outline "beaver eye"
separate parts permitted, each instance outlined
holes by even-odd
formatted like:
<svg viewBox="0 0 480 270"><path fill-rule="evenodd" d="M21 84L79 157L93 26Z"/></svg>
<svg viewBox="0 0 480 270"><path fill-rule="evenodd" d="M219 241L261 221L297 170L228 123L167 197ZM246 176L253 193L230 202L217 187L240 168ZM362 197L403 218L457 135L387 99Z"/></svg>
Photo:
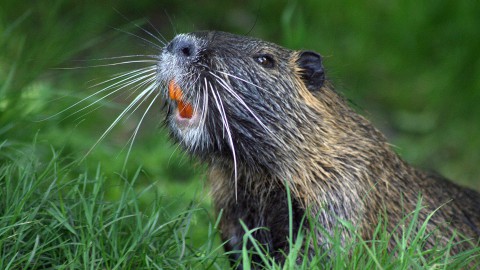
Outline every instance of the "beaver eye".
<svg viewBox="0 0 480 270"><path fill-rule="evenodd" d="M266 68L273 68L275 63L275 62L272 56L271 55L263 54L264 55L260 55L254 56L254 60L259 64Z"/></svg>

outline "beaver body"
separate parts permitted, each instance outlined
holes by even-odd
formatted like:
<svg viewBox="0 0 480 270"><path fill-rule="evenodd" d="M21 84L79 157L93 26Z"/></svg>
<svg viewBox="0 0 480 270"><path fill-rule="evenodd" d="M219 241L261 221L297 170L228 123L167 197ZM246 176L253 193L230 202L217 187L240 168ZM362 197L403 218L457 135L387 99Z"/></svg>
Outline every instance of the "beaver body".
<svg viewBox="0 0 480 270"><path fill-rule="evenodd" d="M421 194L423 207L418 218L421 225L435 209L426 229L437 237L427 240L426 248L431 247L438 241L447 242L456 231L472 241L453 247L453 254L479 242L480 236L480 195L474 191L460 187L438 176L420 171L403 161L390 147L385 138L371 123L351 109L341 95L336 92L325 77L321 55L310 51L292 51L262 40L220 32L198 32L176 36L162 51L158 65L157 80L165 84L172 83L181 90L182 97L168 101L167 122L174 138L189 152L209 165L209 176L216 211L223 211L220 226L222 237L228 241L227 250L235 250L241 248L244 231L239 221L243 221L249 229L265 227L269 230L258 230L253 234L281 263L283 255L278 251L288 252L289 216L287 194L287 186L292 198L294 236L303 225L301 221L305 214L315 217L324 229L332 234L339 226L339 219L351 222L367 240L371 237L382 214L388 221L388 230L393 231L405 215L415 210ZM339 232L343 242L351 238L351 231L344 229ZM188 115L181 114L185 103L192 109ZM320 242L325 242L325 233L315 232Z"/></svg>

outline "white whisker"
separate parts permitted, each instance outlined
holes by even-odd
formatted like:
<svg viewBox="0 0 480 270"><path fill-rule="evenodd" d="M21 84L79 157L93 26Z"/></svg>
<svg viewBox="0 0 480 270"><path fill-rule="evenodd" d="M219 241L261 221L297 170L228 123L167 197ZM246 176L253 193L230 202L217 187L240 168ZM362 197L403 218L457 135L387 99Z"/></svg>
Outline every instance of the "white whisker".
<svg viewBox="0 0 480 270"><path fill-rule="evenodd" d="M224 128L224 132L226 131L228 138L228 142L232 152L232 154L234 166L235 197L236 201L238 199L237 184L238 178L236 153L230 128L229 126L227 117L225 112L221 98L218 92L214 90L212 85L209 82L210 89L213 96L222 119L223 124Z"/></svg>
<svg viewBox="0 0 480 270"><path fill-rule="evenodd" d="M94 58L86 60L72 60L75 61L85 62L90 61L97 61L112 60L129 58L144 57L155 59L159 59L159 56L157 55L150 55L138 54L135 54L131 55L127 55L117 56L98 58ZM148 60L150 60L149 58Z"/></svg>
<svg viewBox="0 0 480 270"><path fill-rule="evenodd" d="M151 89L146 88L148 89L143 90L130 104L121 112L113 122L104 132L100 137L89 150L86 154L82 160L97 146L99 142L103 140L106 136L118 123L128 112L133 107L143 98L146 94L151 93Z"/></svg>
<svg viewBox="0 0 480 270"><path fill-rule="evenodd" d="M160 37L156 37L157 40L164 45L166 45L167 41L167 40L153 24L149 21L148 22L151 27L152 25L152 27L158 35Z"/></svg>
<svg viewBox="0 0 480 270"><path fill-rule="evenodd" d="M251 82L239 77L232 74L231 74L218 70L217 72L221 73L225 75L236 79L251 85L256 87L257 88L261 89L259 90L267 91L266 89L260 86L255 84L252 82Z"/></svg>
<svg viewBox="0 0 480 270"><path fill-rule="evenodd" d="M133 24L133 25L147 34L152 37L157 41L161 43L161 45L165 45L166 43L162 40L156 36L154 35L149 31L147 31L147 30L136 23L134 23L127 18L126 16L121 13L117 11L125 20ZM150 43L153 43L143 38L141 38L141 37L128 32L127 33L132 35L142 40L147 41ZM158 31L155 27L153 27L158 34L164 39L165 39ZM149 25L154 26L149 22L148 20Z"/></svg>
<svg viewBox="0 0 480 270"><path fill-rule="evenodd" d="M233 89L224 79L217 75L211 72L209 73L216 78L218 83L229 93L251 114L261 127L273 136L274 138L279 139L279 137L263 123L260 119L251 109L246 103ZM230 74L224 72L220 72L229 76ZM231 77L235 78L239 78L238 77L231 75ZM249 83L247 81L243 80L241 80L247 83Z"/></svg>
<svg viewBox="0 0 480 270"><path fill-rule="evenodd" d="M52 69L63 70L69 70L80 69L89 68L102 67L106 67L122 65L137 63L157 63L158 61L159 60L149 59L147 60L136 60L119 62L115 63L105 64L92 65L86 66L82 66L66 67L54 68Z"/></svg>
<svg viewBox="0 0 480 270"><path fill-rule="evenodd" d="M124 89L128 86L134 85L134 84L149 78L154 75L152 74L148 74L137 78L133 76L122 80L123 82L119 84L120 83L116 83L109 86L97 92L90 96L94 96L98 94L107 90L114 89L114 90L105 95L91 103L81 108L66 117L69 117L82 111L94 105L108 97ZM81 102L86 99L84 99L79 102L78 102L64 110L62 112L67 110ZM139 74L135 75L135 76L139 76ZM132 78L135 78L133 81ZM118 87L116 88L113 87Z"/></svg>
<svg viewBox="0 0 480 270"><path fill-rule="evenodd" d="M117 76L116 74L115 76L109 79L95 84L89 87L89 88L93 88L99 86L112 82L114 82L113 84L109 84L109 85L106 89L110 89L114 87L115 86L120 85L123 83L129 83L131 79L147 73L150 72L155 72L155 68L153 67L147 67L149 68L144 68L135 70L130 72L122 73L121 73Z"/></svg>
<svg viewBox="0 0 480 270"><path fill-rule="evenodd" d="M142 40L148 44L152 45L155 48L161 50L159 51L163 50L163 45L165 44L159 45L147 39L140 36L127 31L121 30L123 29L113 28L116 30L121 32L132 36L140 39L141 40Z"/></svg>
<svg viewBox="0 0 480 270"><path fill-rule="evenodd" d="M146 115L156 100L160 95L160 92L157 92L157 93L152 100L146 109L139 121L129 141L131 141L130 144L129 148L126 155L123 168L127 167L126 166L126 162L127 162L133 146L133 144L138 133L140 127ZM142 102L139 103L139 105L143 103L154 91L158 86L156 83L153 83L145 90L150 92L144 97Z"/></svg>
<svg viewBox="0 0 480 270"><path fill-rule="evenodd" d="M142 27L138 26L135 23L135 26L139 27L142 31L146 33L150 36L152 37L157 41L163 46L167 45L165 44L167 43L162 40L157 36L153 34L149 31L148 31ZM164 37L160 34L160 35L162 38ZM158 34L158 31L157 32Z"/></svg>
<svg viewBox="0 0 480 270"><path fill-rule="evenodd" d="M46 118L39 120L40 121L44 121L50 119L63 113L77 106L83 102L106 91L110 90L116 86L116 85L129 80L133 77L138 76L145 73L150 72L150 68L148 69L141 69L125 73L120 75L113 78L97 84L92 87L104 84L113 80L117 80L122 77L132 75L132 76L123 79L116 83L103 88L97 91L78 101L64 109ZM67 118L94 105L101 101L107 97L110 96L124 88L125 87L120 87L109 93L99 99L95 100L95 101L71 114Z"/></svg>
<svg viewBox="0 0 480 270"><path fill-rule="evenodd" d="M203 96L203 103L202 105L203 107L201 111L202 113L200 120L200 124L203 128L205 125L207 113L208 103L208 89L207 80L205 79L204 91Z"/></svg>
<svg viewBox="0 0 480 270"><path fill-rule="evenodd" d="M134 88L133 89L132 93L128 96L130 97L135 92L139 89L146 85L151 85L146 88L148 89L153 88L150 90L154 91L158 86L159 85L155 84L155 78L151 78L151 79L146 80ZM131 112L130 114L125 117L125 120L129 119L134 112L140 107L141 103L139 103ZM160 95L160 92L159 93Z"/></svg>

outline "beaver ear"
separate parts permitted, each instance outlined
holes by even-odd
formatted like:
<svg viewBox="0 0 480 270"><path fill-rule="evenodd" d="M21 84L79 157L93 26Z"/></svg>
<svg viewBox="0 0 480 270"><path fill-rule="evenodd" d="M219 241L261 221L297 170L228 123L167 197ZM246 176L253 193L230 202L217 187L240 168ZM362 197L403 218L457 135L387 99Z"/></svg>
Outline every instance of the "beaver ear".
<svg viewBox="0 0 480 270"><path fill-rule="evenodd" d="M322 87L324 82L325 78L324 70L322 62L322 58L319 54L312 51L302 51L299 53L299 57L297 61L298 66L301 68L301 77L307 87L311 91L315 91Z"/></svg>

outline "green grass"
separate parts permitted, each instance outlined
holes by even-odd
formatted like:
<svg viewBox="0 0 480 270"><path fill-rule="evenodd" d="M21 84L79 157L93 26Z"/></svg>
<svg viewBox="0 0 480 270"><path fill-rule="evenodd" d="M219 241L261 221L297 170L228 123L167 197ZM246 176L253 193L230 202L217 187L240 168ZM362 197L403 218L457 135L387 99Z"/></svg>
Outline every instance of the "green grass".
<svg viewBox="0 0 480 270"><path fill-rule="evenodd" d="M204 241L199 247L194 247L189 243L191 231L196 229L195 217L207 210L194 203L181 211L175 212L170 211L154 183L146 188L138 190L134 187L141 173L141 169L129 177L122 176L123 185L119 187L112 187L103 175L100 166L95 174L91 175L87 173L76 175L70 171L70 167L75 165L65 166L55 155L49 163L43 164L37 160L8 161L0 167L0 269L7 269L189 269L223 269L226 261L222 255L222 246L217 243L215 238L217 233L214 220L209 224ZM112 188L120 188L119 200L108 200L107 191Z"/></svg>
<svg viewBox="0 0 480 270"><path fill-rule="evenodd" d="M190 242L191 233L196 230L196 217L207 210L194 203L180 211L171 212L154 184L137 191L135 184L141 173L141 169L130 176L119 176L123 182L118 200L108 200L107 191L112 188L99 167L94 175L86 173L77 175L69 169L76 164L64 165L54 153L50 162L45 164L31 158L12 160L0 166L0 269L226 269L228 261L217 238L218 219L211 219L203 243L194 247ZM268 269L460 269L480 267L480 247L452 256L448 252L455 243L424 250L423 244L429 236L426 232L426 223L418 223L417 215L422 206L420 200L417 209L398 224L403 233L394 238L396 243L394 250L388 251L388 244L393 235L385 230L387 221L380 221L373 238L367 241L361 238L349 223L339 220L339 226L352 231L353 239L344 244L338 235L327 235L327 243L317 243L315 234L300 232L295 242L289 242L291 252L286 255L286 265L279 265L250 234L263 228L245 228L244 241L253 243L253 251L243 246L241 261L246 270L256 266L251 261L251 254L258 254ZM314 218L308 217L304 222L308 222L311 232L321 227ZM317 254L312 258L305 258L305 247L311 245ZM294 239L290 230L289 239Z"/></svg>
<svg viewBox="0 0 480 270"><path fill-rule="evenodd" d="M431 213L423 223L419 222L418 217L422 207L422 197L418 200L416 209L412 212L407 214L395 227L394 232L388 231L388 220L380 218L371 239L365 240L351 223L339 219L337 231L332 235L325 230L315 217L305 216L303 222L307 224L308 232L300 231L293 239L292 224L292 209L290 195L287 190L289 205L290 229L288 238L290 253L284 254L286 262L282 265L278 264L265 248L252 237L252 233L267 228L257 228L249 229L242 223L245 230L241 261L244 269L250 269L258 267L251 259L253 254L257 255L262 262L260 266L266 269L475 269L480 267L480 250L479 246L452 256L450 252L453 246L460 244L452 239L446 244L437 243L434 247L427 249L423 246L433 236L426 231L428 222L435 212ZM349 230L353 238L343 242L338 230ZM325 236L326 242L318 243L316 231ZM315 256L309 257L305 255L312 249ZM247 242L252 243L253 248L247 249Z"/></svg>
<svg viewBox="0 0 480 270"><path fill-rule="evenodd" d="M420 166L437 170L456 181L480 189L480 154L480 107L479 46L480 5L473 1L452 2L448 1L422 2L408 0L397 4L374 2L366 4L351 0L334 2L313 0L297 1L208 1L199 5L180 1L104 2L100 4L90 1L80 3L62 0L32 2L5 0L0 6L0 169L0 268L92 268L117 269L161 268L165 269L192 268L223 268L227 263L215 230L216 219L213 215L204 175L205 169L170 142L164 130L160 129L161 116L158 107L149 114L134 145L126 166L124 149L141 114L135 114L120 125L81 162L103 132L130 100L123 97L105 100L98 109L86 114L69 115L82 107L66 111L62 110L100 89L90 86L128 68L88 67L112 62L93 59L152 52L138 36L148 38L135 24L154 30L145 21L150 21L168 40L174 33L204 29L216 29L257 36L291 48L316 50L324 55L328 76L360 112L370 118L383 130L406 159ZM452 269L464 267L470 256L478 256L478 249L450 258L443 248L438 251L422 251L420 235L413 246L399 240L397 257L384 249L391 236L380 226L374 242L367 242L357 237L346 247L332 237L332 250L327 254L319 248L319 255L310 261L302 260L302 244L291 242L293 252L288 255L286 269L298 267L294 264L299 257L303 268L323 266L336 269L363 268L406 269L419 268ZM250 253L244 250L243 262L248 265ZM277 268L268 256L264 255L265 261ZM314 241L307 233L302 239ZM57 69L80 66L72 70ZM83 107L94 101L90 98Z"/></svg>

